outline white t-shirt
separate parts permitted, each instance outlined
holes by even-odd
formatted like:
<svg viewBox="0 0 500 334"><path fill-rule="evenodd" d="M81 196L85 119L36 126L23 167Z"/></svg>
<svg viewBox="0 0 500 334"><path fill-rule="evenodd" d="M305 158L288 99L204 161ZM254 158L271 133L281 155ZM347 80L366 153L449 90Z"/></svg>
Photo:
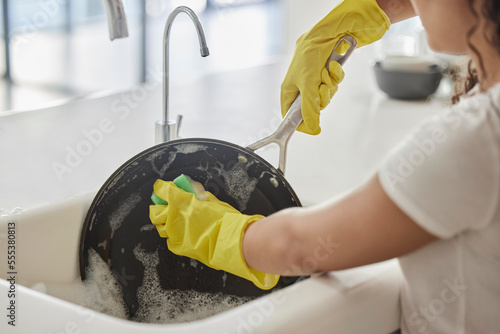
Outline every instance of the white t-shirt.
<svg viewBox="0 0 500 334"><path fill-rule="evenodd" d="M386 193L398 206L422 228L440 239L399 259L404 275L401 300L402 310L401 333L474 333L500 333L500 83L486 92L470 94L441 114L433 117L418 127L399 145L391 153L381 166L379 178Z"/></svg>

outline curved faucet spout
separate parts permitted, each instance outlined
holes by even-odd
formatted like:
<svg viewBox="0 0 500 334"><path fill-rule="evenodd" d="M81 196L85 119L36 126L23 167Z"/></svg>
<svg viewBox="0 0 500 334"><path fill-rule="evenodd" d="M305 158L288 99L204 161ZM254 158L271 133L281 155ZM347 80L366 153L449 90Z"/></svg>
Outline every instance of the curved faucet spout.
<svg viewBox="0 0 500 334"><path fill-rule="evenodd" d="M113 40L117 38L123 38L129 36L127 23L125 11L124 6L122 0L104 0L105 7L107 12L110 40Z"/></svg>
<svg viewBox="0 0 500 334"><path fill-rule="evenodd" d="M199 19L191 8L184 6L180 6L175 8L168 18L165 26L163 42L163 69L164 73L163 86L163 121L156 121L156 144L177 138L177 132L180 120L182 116L178 117L178 121L169 120L169 43L171 27L174 20L177 15L182 12L187 14L194 24L197 31L200 47L200 52L202 57L205 57L209 55L209 50L207 45L203 28Z"/></svg>
<svg viewBox="0 0 500 334"><path fill-rule="evenodd" d="M209 55L209 51L203 29L202 25L198 17L192 9L188 7L184 6L179 6L172 11L167 20L164 31L164 55L166 56L165 60L168 60L168 53L170 34L172 24L178 14L182 12L186 13L190 18L195 26L198 36L200 47L200 53L203 58ZM168 63L166 63L167 67L168 69Z"/></svg>

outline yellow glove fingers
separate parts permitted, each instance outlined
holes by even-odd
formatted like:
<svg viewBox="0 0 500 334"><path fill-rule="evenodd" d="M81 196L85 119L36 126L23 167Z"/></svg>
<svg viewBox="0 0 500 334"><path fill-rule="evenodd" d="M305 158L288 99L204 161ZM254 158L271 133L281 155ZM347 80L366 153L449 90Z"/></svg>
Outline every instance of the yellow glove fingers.
<svg viewBox="0 0 500 334"><path fill-rule="evenodd" d="M298 88L294 85L288 85L284 82L281 87L280 101L281 107L281 111L282 117L284 117L288 111L290 109L291 105L296 98L299 92Z"/></svg>
<svg viewBox="0 0 500 334"><path fill-rule="evenodd" d="M340 37L349 34L357 40L359 47L373 42L381 38L390 25L388 17L378 5L377 0L343 0L325 17L304 34L297 40L295 52L281 88L281 96L282 115L284 116L297 95L299 90L302 97L302 111L304 122L298 127L299 131L311 134L316 134L320 132L318 112L326 106L337 89L337 85L342 81L343 72L331 67L331 81L325 77L322 71L328 58ZM348 43L341 43L336 51L341 55L349 47Z"/></svg>
<svg viewBox="0 0 500 334"><path fill-rule="evenodd" d="M319 88L320 104L320 110L324 109L329 103L331 99L338 89L338 84L343 80L344 76L344 72L341 66L335 61L331 61L329 65L330 72L325 68L322 72L322 83Z"/></svg>
<svg viewBox="0 0 500 334"><path fill-rule="evenodd" d="M331 98L337 90L338 86L332 79L327 69L325 68L322 72L322 83L319 88L320 104L320 110L323 110L329 103L331 99Z"/></svg>
<svg viewBox="0 0 500 334"><path fill-rule="evenodd" d="M344 77L344 72L342 67L338 62L334 61L330 61L329 66L329 76L332 82L336 84L337 86L343 81Z"/></svg>
<svg viewBox="0 0 500 334"><path fill-rule="evenodd" d="M167 210L167 205L150 205L150 219L151 221L155 226L161 238L168 238L168 235L166 227L167 217L168 219Z"/></svg>
<svg viewBox="0 0 500 334"><path fill-rule="evenodd" d="M298 130L309 134L316 135L322 131L319 125L320 107L321 103L320 98L320 94L319 89L322 83L318 83L315 87L311 86L304 87L301 93L301 109L303 120L302 125L301 123L297 129Z"/></svg>
<svg viewBox="0 0 500 334"><path fill-rule="evenodd" d="M178 224L182 225L183 219L178 219L189 215L194 201L199 201L195 194L189 193L179 188L171 181L158 180L153 184L154 193L159 197L167 201L170 205L150 205L150 220L155 225L160 236L166 238L174 238L178 240L183 237L182 231L186 228ZM173 225L176 225L175 230L179 232L174 235L168 232L173 230Z"/></svg>

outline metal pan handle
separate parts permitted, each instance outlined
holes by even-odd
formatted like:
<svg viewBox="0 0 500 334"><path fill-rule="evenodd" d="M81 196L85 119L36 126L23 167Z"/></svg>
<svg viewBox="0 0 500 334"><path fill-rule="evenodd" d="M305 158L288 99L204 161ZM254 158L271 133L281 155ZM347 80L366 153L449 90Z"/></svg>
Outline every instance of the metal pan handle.
<svg viewBox="0 0 500 334"><path fill-rule="evenodd" d="M269 144L274 143L278 145L280 151L278 168L284 176L286 162L287 146L288 142L292 135L303 120L301 110L301 97L299 93L279 126L274 133L248 146L247 149L254 151L268 145ZM356 40L351 35L343 35L336 44L329 59L325 65L328 70L330 61L337 61L342 67L357 46ZM350 45L349 49L342 55L339 55L336 51L341 42L345 42Z"/></svg>

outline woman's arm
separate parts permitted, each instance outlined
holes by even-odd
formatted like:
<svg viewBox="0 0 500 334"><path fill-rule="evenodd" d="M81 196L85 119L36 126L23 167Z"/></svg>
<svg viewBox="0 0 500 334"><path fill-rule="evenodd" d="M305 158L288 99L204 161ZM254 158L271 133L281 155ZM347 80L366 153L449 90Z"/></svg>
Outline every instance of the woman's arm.
<svg viewBox="0 0 500 334"><path fill-rule="evenodd" d="M396 23L415 16L416 14L410 0L376 0L379 6L386 14L389 18L392 23Z"/></svg>
<svg viewBox="0 0 500 334"><path fill-rule="evenodd" d="M376 175L361 188L339 201L309 208L294 208L281 211L253 224L246 230L243 240L243 252L245 260L250 267L263 272L285 275L304 275L322 271L340 270L381 261L404 255L429 243L437 238L421 228L392 202L383 189Z"/></svg>

